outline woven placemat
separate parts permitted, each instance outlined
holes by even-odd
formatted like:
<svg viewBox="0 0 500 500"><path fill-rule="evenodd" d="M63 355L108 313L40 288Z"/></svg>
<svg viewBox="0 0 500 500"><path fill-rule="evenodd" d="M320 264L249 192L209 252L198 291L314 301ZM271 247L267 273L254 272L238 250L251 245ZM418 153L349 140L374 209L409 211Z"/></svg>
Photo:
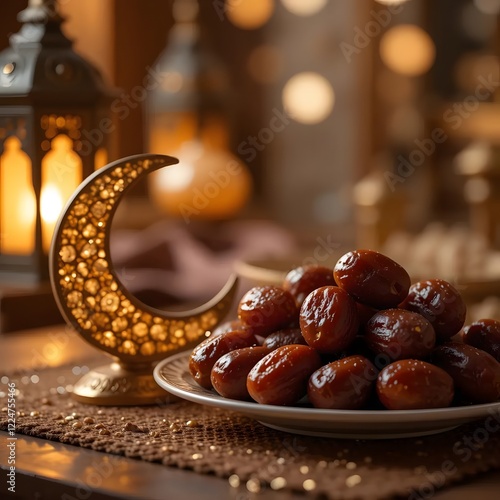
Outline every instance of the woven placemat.
<svg viewBox="0 0 500 500"><path fill-rule="evenodd" d="M376 441L330 439L299 436L270 429L249 418L231 412L184 402L146 407L100 407L84 405L72 401L69 391L86 367L67 367L1 377L0 396L0 429L7 430L7 383L14 382L17 388L16 405L17 415L16 432L104 452L154 462L227 478L232 486L256 493L265 490L293 490L330 499L386 499L396 497L413 499L428 498L438 489L467 477L500 467L500 432L495 432L500 425L495 421L479 421L448 432L423 438Z"/></svg>

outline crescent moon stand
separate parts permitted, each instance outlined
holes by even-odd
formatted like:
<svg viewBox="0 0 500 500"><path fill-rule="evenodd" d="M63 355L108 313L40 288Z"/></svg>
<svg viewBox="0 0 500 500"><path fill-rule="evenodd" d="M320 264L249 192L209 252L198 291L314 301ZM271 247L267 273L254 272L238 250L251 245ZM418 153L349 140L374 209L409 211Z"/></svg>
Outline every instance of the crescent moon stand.
<svg viewBox="0 0 500 500"><path fill-rule="evenodd" d="M69 201L59 220L54 233L50 255L50 275L53 293L60 310L66 320L85 340L113 357L113 362L90 371L74 385L73 396L79 402L101 405L125 405L162 404L174 400L157 385L152 376L153 364L161 359L180 351L192 348L223 319L230 309L237 287L237 280L233 275L217 296L199 308L181 313L165 312L143 304L126 289L115 273L110 257L110 234L113 216L124 192L142 177L157 169L178 163L176 158L159 155L136 155L109 164L85 179Z"/></svg>

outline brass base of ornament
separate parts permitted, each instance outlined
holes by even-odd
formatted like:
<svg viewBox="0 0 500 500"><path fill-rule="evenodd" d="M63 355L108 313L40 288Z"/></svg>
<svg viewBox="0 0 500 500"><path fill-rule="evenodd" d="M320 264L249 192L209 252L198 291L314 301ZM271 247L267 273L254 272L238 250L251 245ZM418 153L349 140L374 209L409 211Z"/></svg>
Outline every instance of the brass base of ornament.
<svg viewBox="0 0 500 500"><path fill-rule="evenodd" d="M162 405L177 402L178 398L167 393L157 385L152 374L153 366L149 364L136 366L123 364L119 361L93 369L83 376L74 386L72 396L76 401L87 404L114 406L145 405Z"/></svg>

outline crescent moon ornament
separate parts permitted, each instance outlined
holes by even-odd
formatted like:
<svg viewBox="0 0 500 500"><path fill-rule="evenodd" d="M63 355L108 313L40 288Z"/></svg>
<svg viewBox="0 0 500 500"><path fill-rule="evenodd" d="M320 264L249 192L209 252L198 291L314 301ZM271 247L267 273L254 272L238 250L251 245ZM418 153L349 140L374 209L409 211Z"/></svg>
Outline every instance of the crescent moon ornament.
<svg viewBox="0 0 500 500"><path fill-rule="evenodd" d="M116 362L90 371L74 386L73 397L81 402L112 405L132 405L165 402L166 394L155 382L152 376L152 363L178 351L192 347L222 320L229 311L237 288L237 278L231 277L221 292L209 302L199 308L181 313L165 312L146 305L133 296L123 285L114 271L110 256L110 234L113 216L124 193L142 177L155 170L179 163L176 158L160 155L136 155L116 161L100 169L84 180L68 203L58 222L54 233L49 260L52 289L59 308L64 318L85 340L113 357Z"/></svg>

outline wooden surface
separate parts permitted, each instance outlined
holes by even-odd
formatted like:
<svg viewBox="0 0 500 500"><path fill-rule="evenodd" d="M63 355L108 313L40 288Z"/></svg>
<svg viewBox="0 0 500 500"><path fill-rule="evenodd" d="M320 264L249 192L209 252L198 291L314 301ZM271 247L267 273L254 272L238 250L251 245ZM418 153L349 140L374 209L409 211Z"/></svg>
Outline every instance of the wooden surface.
<svg viewBox="0 0 500 500"><path fill-rule="evenodd" d="M127 499L220 500L224 499L249 500L255 496L243 490L237 490L229 486L227 480L140 461L111 455L18 434L16 445L16 495L6 492L6 482L3 476L0 482L0 498L51 500L62 498L66 500L89 498L96 500L123 498ZM30 371L49 366L57 366L69 363L94 365L101 363L106 358L78 337L76 333L62 326L57 326L29 332L0 336L0 374L14 370ZM497 500L500 496L500 471L482 475L466 482L437 493L432 498L439 500L467 500L474 498L485 500ZM306 498L302 495L264 490L257 498L267 500L282 500ZM0 432L0 467L5 475L7 466L6 450L7 434Z"/></svg>

